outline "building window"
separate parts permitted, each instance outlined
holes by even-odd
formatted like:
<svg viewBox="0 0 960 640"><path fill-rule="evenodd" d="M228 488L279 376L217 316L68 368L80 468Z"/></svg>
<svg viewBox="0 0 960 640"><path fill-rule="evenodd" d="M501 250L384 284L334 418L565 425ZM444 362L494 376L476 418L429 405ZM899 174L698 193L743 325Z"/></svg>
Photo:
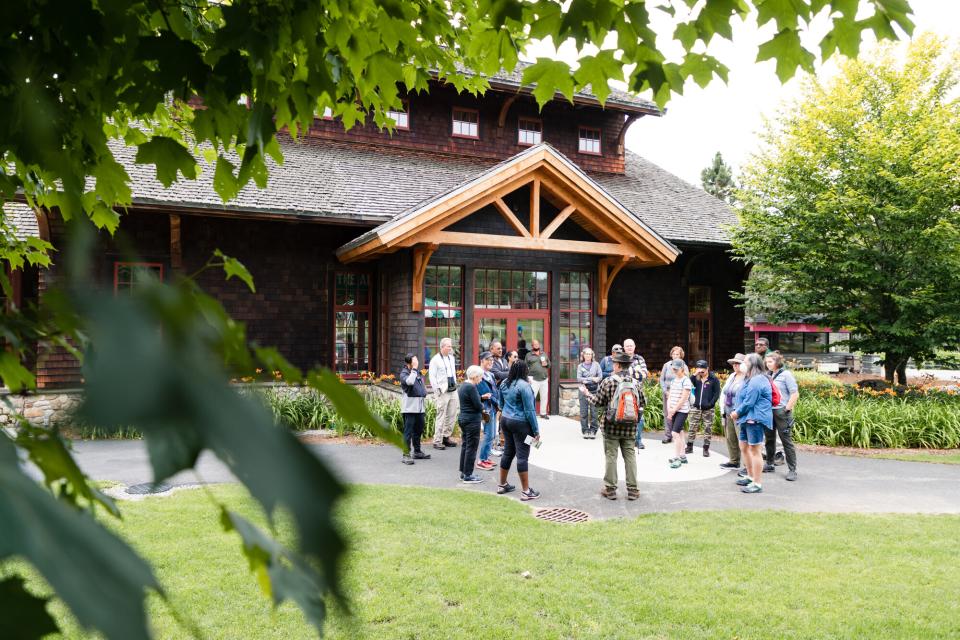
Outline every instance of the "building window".
<svg viewBox="0 0 960 640"><path fill-rule="evenodd" d="M354 272L336 272L335 277L335 289L334 312L335 317L334 354L334 371L345 376L354 376L369 370L371 334L371 291L369 274Z"/></svg>
<svg viewBox="0 0 960 640"><path fill-rule="evenodd" d="M331 107L327 106L323 108L322 118L326 120L333 120L333 111Z"/></svg>
<svg viewBox="0 0 960 640"><path fill-rule="evenodd" d="M148 283L152 280L163 282L164 268L163 263L129 262L114 262L114 294L127 293L132 293L135 289Z"/></svg>
<svg viewBox="0 0 960 640"><path fill-rule="evenodd" d="M588 154L601 155L601 130L596 128L586 127L579 127L579 152Z"/></svg>
<svg viewBox="0 0 960 640"><path fill-rule="evenodd" d="M549 281L547 272L521 271L486 269L477 269L475 273L475 309L529 310L534 309L549 309Z"/></svg>
<svg viewBox="0 0 960 640"><path fill-rule="evenodd" d="M576 370L583 349L592 347L592 274L588 272L561 272L559 285L560 307L560 380L576 380Z"/></svg>
<svg viewBox="0 0 960 640"><path fill-rule="evenodd" d="M538 144L542 142L542 123L538 120L520 118L519 123L518 132L518 144L523 145L530 146Z"/></svg>
<svg viewBox="0 0 960 640"><path fill-rule="evenodd" d="M385 115L393 120L397 129L409 130L409 104L404 100L402 110L387 110Z"/></svg>
<svg viewBox="0 0 960 640"><path fill-rule="evenodd" d="M378 373L383 374L395 373L390 368L390 305L389 274L381 272L379 280L378 330L377 350L378 356Z"/></svg>
<svg viewBox="0 0 960 640"><path fill-rule="evenodd" d="M452 341L454 353L457 362L462 364L462 343L463 293L462 270L461 266L432 265L427 267L424 282L424 305L425 345L423 363L425 367L433 355L439 352L440 341L448 336Z"/></svg>
<svg viewBox="0 0 960 640"><path fill-rule="evenodd" d="M458 108L454 108L453 114L452 136L479 139L479 111L472 109Z"/></svg>
<svg viewBox="0 0 960 640"><path fill-rule="evenodd" d="M690 286L688 294L688 342L687 357L690 362L703 359L710 363L712 350L711 338L712 332L712 317L711 288L706 286Z"/></svg>

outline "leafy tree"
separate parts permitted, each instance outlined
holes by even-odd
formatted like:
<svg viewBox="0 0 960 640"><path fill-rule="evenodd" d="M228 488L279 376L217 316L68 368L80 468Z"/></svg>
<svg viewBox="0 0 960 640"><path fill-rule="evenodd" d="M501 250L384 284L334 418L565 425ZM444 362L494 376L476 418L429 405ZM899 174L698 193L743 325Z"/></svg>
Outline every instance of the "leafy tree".
<svg viewBox="0 0 960 640"><path fill-rule="evenodd" d="M298 536L288 550L223 505L212 505L226 530L237 532L258 582L276 603L291 598L320 630L328 593L339 594L338 563L344 544L330 514L343 489L327 469L259 406L227 385L231 374L282 369L286 380L313 386L329 397L345 420L363 423L376 434L395 439L352 391L327 370L299 372L272 349L247 344L244 329L189 278L142 287L135 295L120 300L97 289L88 279L93 227L115 232L131 200L130 179L112 151L122 145L137 147L136 162L153 165L162 184L197 177L200 156L212 165L216 190L227 201L251 180L263 187L267 177L266 156L283 161L276 134L285 129L296 137L327 107L348 127L368 117L381 126L392 127L386 111L398 107L403 93L426 90L433 77L475 94L487 88L487 75L513 66L531 38L599 46L573 69L561 62L541 58L523 72L540 104L589 86L602 102L610 80L624 80L632 91L650 91L661 105L690 78L703 85L728 71L707 49L714 37L732 38L732 22L755 10L760 24L775 22L777 31L758 51L758 60L775 60L780 79L812 67L815 55L802 47L799 34L814 15L829 12L833 26L820 43L820 55L856 54L864 30L895 39L895 27L912 31L906 0L790 0L641 1L637 0L481 0L336 0L11 0L0 4L0 202L21 198L33 207L57 209L70 224L70 249L58 257L69 277L45 295L42 309L17 309L0 319L6 350L0 351L0 377L13 391L34 386L33 376L20 362L40 339L60 345L83 359L86 385L85 417L103 426L137 426L144 434L157 481L193 465L202 450L211 450L228 464L271 518L280 507L290 514ZM85 627L125 640L147 637L144 590L163 592L148 564L92 517L97 509L118 515L116 505L87 482L58 433L21 424L15 435L0 437L0 557L21 556L37 569ZM41 635L51 628L40 601L13 578L0 582L0 620L31 612L23 635ZM0 226L0 256L12 267L49 264L50 246L40 240L19 240L4 219ZM253 286L252 276L235 259L216 253L208 264ZM651 12L674 15L676 6L689 13L670 33L654 33ZM659 35L682 43L683 59L668 62L655 45ZM42 470L47 491L41 490L20 468L25 456ZM188 101L199 94L205 108L194 111ZM0 282L9 296L10 282L0 269Z"/></svg>
<svg viewBox="0 0 960 640"><path fill-rule="evenodd" d="M743 189L739 192L741 225L734 235L734 249L764 275L758 282L775 290L783 305L774 315L816 316L822 324L851 329L853 349L885 354L886 374L891 382L896 370L903 383L907 358L930 358L939 346L956 344L960 328L960 104L956 92L960 78L960 55L947 49L943 41L928 35L913 41L902 64L890 47L870 60L844 62L837 77L827 82L809 81L802 97L766 131L766 147L743 172ZM770 295L753 284L746 294L755 300Z"/></svg>
<svg viewBox="0 0 960 640"><path fill-rule="evenodd" d="M712 163L701 172L701 177L702 185L705 191L710 194L725 202L730 202L736 187L731 167L725 163L720 152L717 152L714 157Z"/></svg>

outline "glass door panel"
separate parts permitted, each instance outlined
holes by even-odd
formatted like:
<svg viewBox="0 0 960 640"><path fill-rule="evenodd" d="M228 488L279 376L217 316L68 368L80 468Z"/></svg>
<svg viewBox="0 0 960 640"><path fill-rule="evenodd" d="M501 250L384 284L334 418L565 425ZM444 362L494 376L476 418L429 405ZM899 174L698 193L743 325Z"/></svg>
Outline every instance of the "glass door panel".
<svg viewBox="0 0 960 640"><path fill-rule="evenodd" d="M540 343L543 351L547 351L548 347L545 336L546 320L543 318L518 317L515 321L516 348L521 359L525 358L531 347L532 340L537 339Z"/></svg>
<svg viewBox="0 0 960 640"><path fill-rule="evenodd" d="M477 328L478 355L483 352L489 350L491 343L498 340L504 344L505 351L511 348L507 343L507 318L483 317L482 316L477 319Z"/></svg>

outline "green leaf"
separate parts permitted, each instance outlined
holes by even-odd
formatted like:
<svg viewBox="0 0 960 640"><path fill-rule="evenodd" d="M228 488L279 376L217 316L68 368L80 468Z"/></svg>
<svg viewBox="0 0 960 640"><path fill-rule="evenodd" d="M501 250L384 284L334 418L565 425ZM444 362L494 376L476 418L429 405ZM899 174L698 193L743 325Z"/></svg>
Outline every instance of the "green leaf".
<svg viewBox="0 0 960 640"><path fill-rule="evenodd" d="M15 393L35 386L35 379L33 375L20 361L19 356L9 350L4 350L0 352L0 378L5 386L11 391Z"/></svg>
<svg viewBox="0 0 960 640"><path fill-rule="evenodd" d="M326 610L324 595L326 590L322 576L301 558L290 552L243 517L222 507L221 522L225 531L235 531L240 535L244 554L263 592L272 599L275 607L289 599L295 602L304 613L307 621L322 633Z"/></svg>
<svg viewBox="0 0 960 640"><path fill-rule="evenodd" d="M164 136L155 136L150 140L139 145L135 160L139 164L155 164L157 179L167 188L176 181L178 171L186 178L196 179L198 168L196 160L185 147L174 139Z"/></svg>
<svg viewBox="0 0 960 640"><path fill-rule="evenodd" d="M40 598L30 593L25 589L24 580L18 576L10 576L0 581L0 637L9 640L29 640L60 632L59 628L47 609L50 598Z"/></svg>
<svg viewBox="0 0 960 640"><path fill-rule="evenodd" d="M769 41L760 46L757 58L758 62L772 59L776 59L776 71L781 82L785 82L794 76L798 67L808 71L812 71L815 58L813 54L803 48L797 30L788 29L780 32Z"/></svg>
<svg viewBox="0 0 960 640"><path fill-rule="evenodd" d="M238 194L242 186L236 178L234 164L221 155L216 158L216 166L214 176L214 189L224 202L234 199Z"/></svg>
<svg viewBox="0 0 960 640"><path fill-rule="evenodd" d="M83 512L74 509L56 499L21 472L15 448L7 437L0 435L0 523L0 558L16 555L21 556L36 568L83 627L96 629L112 640L148 640L150 634L147 627L144 603L146 589L161 590L149 566L122 541Z"/></svg>
<svg viewBox="0 0 960 640"><path fill-rule="evenodd" d="M251 292L255 293L256 289L253 277L243 264L235 258L225 255L221 250L217 249L214 252L214 256L223 260L223 268L225 272L227 281L232 277L236 277L245 283Z"/></svg>
<svg viewBox="0 0 960 640"><path fill-rule="evenodd" d="M609 80L623 81L621 64L614 57L614 51L604 50L593 56L585 56L579 59L579 67L575 73L576 82L581 86L589 85L594 94L602 105L610 93Z"/></svg>
<svg viewBox="0 0 960 640"><path fill-rule="evenodd" d="M536 62L525 69L522 76L522 84L527 85L536 85L531 91L541 108L548 102L554 98L557 92L561 93L568 101L572 101L574 90L573 75L569 66L563 62L539 57Z"/></svg>
<svg viewBox="0 0 960 640"><path fill-rule="evenodd" d="M760 27L772 20L776 21L778 30L791 29L796 29L800 20L809 21L810 17L810 8L805 0L757 0L756 5L758 13L757 22Z"/></svg>

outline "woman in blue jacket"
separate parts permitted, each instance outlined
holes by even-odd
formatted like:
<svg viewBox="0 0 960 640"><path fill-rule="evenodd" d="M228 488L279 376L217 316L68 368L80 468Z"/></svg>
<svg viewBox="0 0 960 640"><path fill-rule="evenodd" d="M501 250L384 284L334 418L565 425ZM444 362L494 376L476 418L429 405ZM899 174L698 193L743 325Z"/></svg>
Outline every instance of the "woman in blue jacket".
<svg viewBox="0 0 960 640"><path fill-rule="evenodd" d="M511 365L508 377L501 386L501 394L503 405L500 423L505 442L504 450L500 463L498 494L505 494L516 489L506 481L514 456L517 460L517 470L522 488L521 499L525 501L538 498L541 494L529 486L528 471L528 459L531 445L525 441L528 436L538 441L540 436L532 389L528 381L528 368L524 360L519 359Z"/></svg>
<svg viewBox="0 0 960 640"><path fill-rule="evenodd" d="M758 493L763 490L760 481L763 463L760 449L765 441L765 430L773 427L772 393L770 381L765 372L763 362L759 355L753 353L747 355L739 367L746 379L736 397L734 410L730 417L734 420L739 429L739 441L741 453L747 470L747 476L738 479L737 484L741 486L744 493Z"/></svg>

